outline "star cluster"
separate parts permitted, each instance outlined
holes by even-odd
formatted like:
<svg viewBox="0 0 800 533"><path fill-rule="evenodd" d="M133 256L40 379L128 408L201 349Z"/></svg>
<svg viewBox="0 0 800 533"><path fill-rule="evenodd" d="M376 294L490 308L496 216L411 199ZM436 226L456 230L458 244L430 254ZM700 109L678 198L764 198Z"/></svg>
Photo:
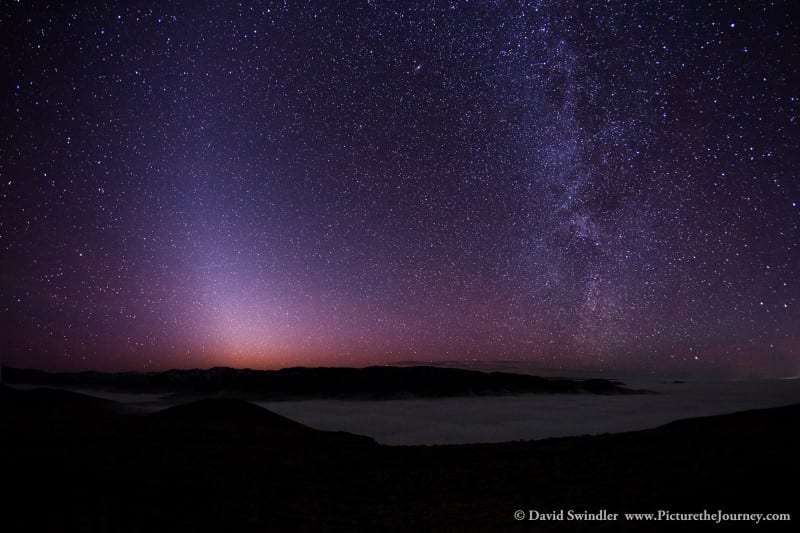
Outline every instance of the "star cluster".
<svg viewBox="0 0 800 533"><path fill-rule="evenodd" d="M281 2L54 3L6 2L0 15L4 68L0 163L3 351L6 364L61 369L130 369L211 366L357 365L405 360L519 360L566 368L794 375L800 370L800 61L800 24L792 2L457 2Z"/></svg>

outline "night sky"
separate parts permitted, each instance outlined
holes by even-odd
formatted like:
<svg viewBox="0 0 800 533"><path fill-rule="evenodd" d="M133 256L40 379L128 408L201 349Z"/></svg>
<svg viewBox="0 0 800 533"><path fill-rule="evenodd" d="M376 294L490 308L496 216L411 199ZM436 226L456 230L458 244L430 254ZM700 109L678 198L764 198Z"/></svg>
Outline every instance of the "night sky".
<svg viewBox="0 0 800 533"><path fill-rule="evenodd" d="M794 1L780 2L289 2L21 2L2 1L2 141L0 148L2 357L6 365L62 370L131 370L223 366L266 368L302 365L361 365L399 361L519 360L554 368L749 376L796 376L800 368L800 18Z"/></svg>

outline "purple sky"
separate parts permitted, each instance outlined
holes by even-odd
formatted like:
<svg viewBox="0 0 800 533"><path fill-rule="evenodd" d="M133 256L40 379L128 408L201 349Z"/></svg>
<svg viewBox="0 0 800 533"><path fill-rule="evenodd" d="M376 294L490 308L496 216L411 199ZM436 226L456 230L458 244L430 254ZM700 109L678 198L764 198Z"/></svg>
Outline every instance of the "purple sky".
<svg viewBox="0 0 800 533"><path fill-rule="evenodd" d="M709 374L796 375L800 367L800 131L800 23L790 2L759 3L638 2L635 8L614 2L266 2L238 7L234 2L170 2L132 8L131 2L33 4L10 2L0 14L4 67L0 161L3 360L8 365L54 369L132 370L216 366L360 365L407 360L522 360L553 367Z"/></svg>

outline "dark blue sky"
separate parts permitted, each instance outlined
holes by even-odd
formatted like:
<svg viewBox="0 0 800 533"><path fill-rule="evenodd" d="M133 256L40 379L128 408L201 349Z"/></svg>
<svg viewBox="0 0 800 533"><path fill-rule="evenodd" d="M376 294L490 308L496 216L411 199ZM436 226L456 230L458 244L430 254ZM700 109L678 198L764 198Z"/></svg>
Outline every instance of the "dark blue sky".
<svg viewBox="0 0 800 533"><path fill-rule="evenodd" d="M4 62L0 172L2 211L2 352L7 364L58 369L129 369L210 366L356 365L404 360L525 360L555 367L749 375L796 375L800 366L800 134L800 36L793 2L273 2L45 3L4 1L0 22Z"/></svg>

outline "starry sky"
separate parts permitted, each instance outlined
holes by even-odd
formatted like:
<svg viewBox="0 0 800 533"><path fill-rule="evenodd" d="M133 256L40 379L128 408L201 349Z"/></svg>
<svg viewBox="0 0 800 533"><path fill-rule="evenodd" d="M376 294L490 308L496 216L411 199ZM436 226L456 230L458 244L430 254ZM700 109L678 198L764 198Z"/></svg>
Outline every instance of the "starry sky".
<svg viewBox="0 0 800 533"><path fill-rule="evenodd" d="M4 364L58 370L131 370L223 366L270 368L300 365L361 365L402 361L524 361L556 368L788 377L800 372L800 14L793 2L601 1L236 2L44 2L2 1L2 142L0 146L1 345Z"/></svg>

